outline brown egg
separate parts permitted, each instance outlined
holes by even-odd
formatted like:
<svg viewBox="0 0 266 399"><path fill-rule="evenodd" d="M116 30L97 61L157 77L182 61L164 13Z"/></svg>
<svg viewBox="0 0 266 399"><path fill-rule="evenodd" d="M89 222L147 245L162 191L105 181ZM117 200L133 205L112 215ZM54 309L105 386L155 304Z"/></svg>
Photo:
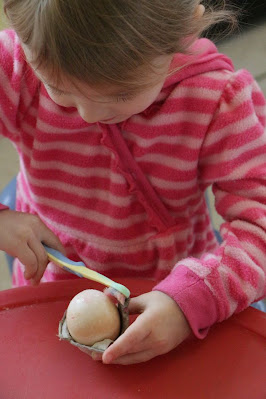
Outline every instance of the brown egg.
<svg viewBox="0 0 266 399"><path fill-rule="evenodd" d="M90 346L105 339L115 340L118 336L120 331L120 318L118 310L116 306L103 292L92 289L88 289L79 293L71 300L67 309L66 317L66 321L69 332L74 340L82 344Z"/></svg>

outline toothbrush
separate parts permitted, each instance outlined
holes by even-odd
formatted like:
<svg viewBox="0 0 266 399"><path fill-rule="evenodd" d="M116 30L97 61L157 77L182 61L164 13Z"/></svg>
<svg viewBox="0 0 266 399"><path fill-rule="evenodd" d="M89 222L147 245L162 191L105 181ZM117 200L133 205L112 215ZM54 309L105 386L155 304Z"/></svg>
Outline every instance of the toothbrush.
<svg viewBox="0 0 266 399"><path fill-rule="evenodd" d="M62 254L58 251L43 244L49 260L53 262L65 270L75 274L80 277L84 277L91 280L98 282L117 291L122 294L127 298L131 297L130 296L130 292L127 287L113 281L107 277L97 272L86 267L83 262L76 262L69 259Z"/></svg>

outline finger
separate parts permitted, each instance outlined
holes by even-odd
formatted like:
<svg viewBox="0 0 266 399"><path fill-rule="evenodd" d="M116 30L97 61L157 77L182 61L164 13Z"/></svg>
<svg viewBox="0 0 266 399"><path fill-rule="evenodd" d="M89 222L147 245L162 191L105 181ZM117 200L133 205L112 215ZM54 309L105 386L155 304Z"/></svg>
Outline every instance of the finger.
<svg viewBox="0 0 266 399"><path fill-rule="evenodd" d="M135 354L140 352L144 352L150 349L151 346L150 335L149 335L142 340L135 343L137 344L131 346L130 349L130 354ZM127 356L127 354L126 354L124 355L123 355L120 357Z"/></svg>
<svg viewBox="0 0 266 399"><path fill-rule="evenodd" d="M116 359L126 354L138 351L138 346L140 346L145 339L149 336L150 332L150 327L144 323L142 319L142 315L140 315L128 328L103 354L103 363L111 363Z"/></svg>
<svg viewBox="0 0 266 399"><path fill-rule="evenodd" d="M37 271L38 265L37 259L34 253L27 244L26 246L20 247L18 249L18 253L15 255L24 266L25 270L24 271L24 276L26 280L30 279L35 275Z"/></svg>
<svg viewBox="0 0 266 399"><path fill-rule="evenodd" d="M42 225L42 229L40 233L41 237L41 241L48 246L52 248L57 250L65 255L65 251L64 247L58 237L44 224Z"/></svg>
<svg viewBox="0 0 266 399"><path fill-rule="evenodd" d="M119 364L124 365L135 364L147 361L151 359L156 356L156 353L154 351L150 350L145 350L147 351L143 351L136 353L134 353L122 356L112 362L112 364Z"/></svg>
<svg viewBox="0 0 266 399"><path fill-rule="evenodd" d="M35 255L37 260L37 269L35 275L31 277L35 283L38 283L41 279L43 275L46 268L48 262L48 258L45 250L41 242L34 237L33 237L28 241L28 245Z"/></svg>
<svg viewBox="0 0 266 399"><path fill-rule="evenodd" d="M104 289L103 292L114 304L117 304L118 302L117 298L115 297L113 291L114 293L114 289L109 287L108 287Z"/></svg>
<svg viewBox="0 0 266 399"><path fill-rule="evenodd" d="M95 352L95 351L91 353L91 356L93 360L97 361L101 361L102 359L102 353L98 352Z"/></svg>
<svg viewBox="0 0 266 399"><path fill-rule="evenodd" d="M144 301L143 295L140 295L140 296L133 298L130 300L128 308L130 314L139 314L143 312L146 306L145 299Z"/></svg>

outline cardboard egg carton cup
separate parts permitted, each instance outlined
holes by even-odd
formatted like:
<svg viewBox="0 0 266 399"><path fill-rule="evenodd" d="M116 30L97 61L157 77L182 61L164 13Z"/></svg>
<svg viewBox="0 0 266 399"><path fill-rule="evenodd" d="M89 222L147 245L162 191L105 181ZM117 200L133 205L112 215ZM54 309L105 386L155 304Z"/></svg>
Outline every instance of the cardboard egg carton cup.
<svg viewBox="0 0 266 399"><path fill-rule="evenodd" d="M94 353L95 354L103 353L114 341L110 339L104 339L103 341L97 342L93 345L89 346L76 342L70 334L67 326L66 319L66 310L59 324L58 333L60 340L65 340L79 349L83 352L90 355L92 358ZM124 297L122 301L118 301L117 306L119 312L120 318L120 331L119 336L124 333L127 328L129 324L128 304L130 299Z"/></svg>

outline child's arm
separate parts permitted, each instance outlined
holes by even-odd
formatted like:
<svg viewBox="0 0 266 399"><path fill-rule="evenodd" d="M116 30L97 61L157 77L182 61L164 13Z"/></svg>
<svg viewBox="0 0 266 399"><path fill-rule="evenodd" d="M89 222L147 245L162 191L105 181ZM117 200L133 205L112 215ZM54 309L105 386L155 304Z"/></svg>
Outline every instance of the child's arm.
<svg viewBox="0 0 266 399"><path fill-rule="evenodd" d="M7 210L0 210L0 249L8 253L13 257L18 258L25 267L24 275L26 279L31 279L34 284L38 284L47 266L48 260L47 255L42 244L42 242L51 247L56 249L64 254L64 248L56 235L42 222L38 216L14 211L6 209Z"/></svg>
<svg viewBox="0 0 266 399"><path fill-rule="evenodd" d="M266 139L265 125L266 113L264 97L249 73L241 71L231 78L222 95L219 107L203 143L199 163L199 179L203 189L213 183L217 209L226 221L221 230L223 242L217 252L203 255L200 259L190 258L180 261L166 279L165 279L154 288L168 295L164 297L152 297L150 293L140 297L140 302L145 302L145 306L137 306L140 313L144 307L144 312L129 328L104 354L103 361L109 363L108 357L115 359L114 362L125 364L143 361L170 350L188 336L188 322L195 335L200 338L205 337L210 326L229 317L235 312L239 312L265 295L266 223ZM168 296L174 299L175 309L169 304ZM153 300L158 306L153 306Z"/></svg>
<svg viewBox="0 0 266 399"><path fill-rule="evenodd" d="M36 96L37 91L38 93L39 82L34 73L25 61L25 57L18 38L13 30L5 30L0 32L0 135L3 135L8 138L18 146L20 142L21 128L25 114L25 110L29 107Z"/></svg>
<svg viewBox="0 0 266 399"><path fill-rule="evenodd" d="M239 71L231 77L221 97L219 106L202 145L199 163L199 179L203 188L213 184L217 210L226 222L221 227L223 242L217 252L203 255L200 259L185 259L179 262L170 275L155 288L171 296L177 302L184 313L195 335L201 338L206 335L210 326L229 317L233 314L241 311L254 302L265 296L266 254L266 135L265 127L266 115L265 98L250 74L246 71Z"/></svg>
<svg viewBox="0 0 266 399"><path fill-rule="evenodd" d="M0 133L8 138L12 141L19 147L20 143L20 125L23 120L25 111L33 99L38 89L38 81L31 70L27 65L18 39L15 33L11 30L0 31ZM48 245L63 252L65 251L59 240L49 228L36 216L28 214L6 210L0 205L0 249L17 258L25 265L25 279L32 279L33 283L38 283L42 276L47 264L48 259L41 242L43 241Z"/></svg>

